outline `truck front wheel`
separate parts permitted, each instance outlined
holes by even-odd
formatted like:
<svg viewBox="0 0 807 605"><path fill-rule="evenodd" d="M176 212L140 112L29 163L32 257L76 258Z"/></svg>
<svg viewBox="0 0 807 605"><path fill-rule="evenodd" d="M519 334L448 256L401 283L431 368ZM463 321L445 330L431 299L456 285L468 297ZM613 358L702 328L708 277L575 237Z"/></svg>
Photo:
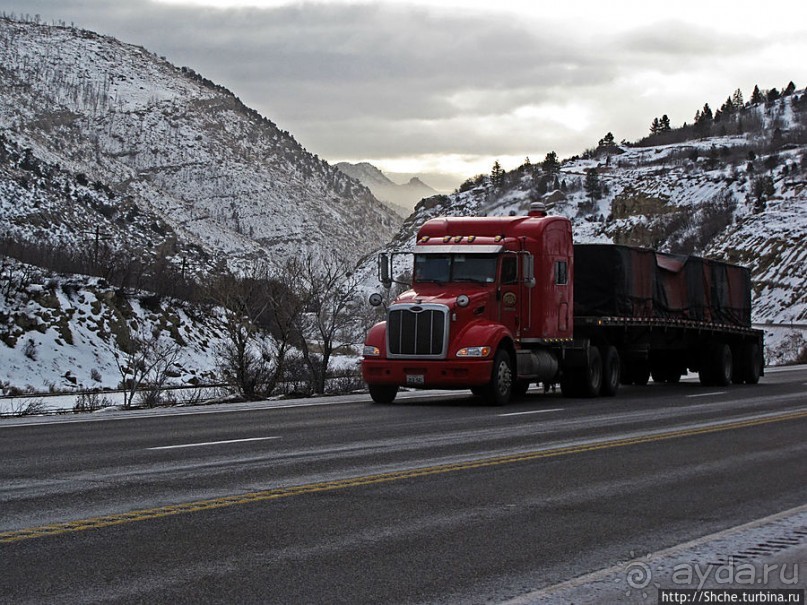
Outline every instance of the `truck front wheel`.
<svg viewBox="0 0 807 605"><path fill-rule="evenodd" d="M369 384L369 393L374 403L388 404L393 402L397 395L398 389L398 385L374 384Z"/></svg>
<svg viewBox="0 0 807 605"><path fill-rule="evenodd" d="M505 405L510 400L513 386L513 375L511 358L508 352L503 349L499 349L495 355L491 380L485 389L485 398L489 404L498 406Z"/></svg>

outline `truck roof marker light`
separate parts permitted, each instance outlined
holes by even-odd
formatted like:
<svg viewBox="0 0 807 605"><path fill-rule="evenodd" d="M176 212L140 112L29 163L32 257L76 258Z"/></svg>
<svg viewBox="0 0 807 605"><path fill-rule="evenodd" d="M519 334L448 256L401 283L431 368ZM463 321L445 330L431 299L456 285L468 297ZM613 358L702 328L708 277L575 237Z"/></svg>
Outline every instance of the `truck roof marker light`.
<svg viewBox="0 0 807 605"><path fill-rule="evenodd" d="M469 244L470 243L474 243L473 242L476 238L476 236L475 236L471 235L473 236L468 236L467 240Z"/></svg>
<svg viewBox="0 0 807 605"><path fill-rule="evenodd" d="M422 236L419 241L419 243L426 243L429 241L430 237L428 236Z"/></svg>
<svg viewBox="0 0 807 605"><path fill-rule="evenodd" d="M443 237L443 242L446 243L450 242L451 238L451 236L449 235L447 235Z"/></svg>
<svg viewBox="0 0 807 605"><path fill-rule="evenodd" d="M494 242L496 242L497 243L502 241L503 237L502 235L498 235L494 237Z"/></svg>
<svg viewBox="0 0 807 605"><path fill-rule="evenodd" d="M455 236L454 238L454 242L456 243L460 243L462 241L463 237L464 236Z"/></svg>

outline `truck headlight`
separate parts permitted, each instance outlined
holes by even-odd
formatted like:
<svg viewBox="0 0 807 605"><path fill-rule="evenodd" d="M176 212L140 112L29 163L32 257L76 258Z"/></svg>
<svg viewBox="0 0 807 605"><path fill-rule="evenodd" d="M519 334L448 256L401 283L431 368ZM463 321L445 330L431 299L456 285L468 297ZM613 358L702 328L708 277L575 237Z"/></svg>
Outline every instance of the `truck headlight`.
<svg viewBox="0 0 807 605"><path fill-rule="evenodd" d="M368 357L373 357L380 356L381 352L379 348L374 346L365 345L363 349L363 356Z"/></svg>
<svg viewBox="0 0 807 605"><path fill-rule="evenodd" d="M491 347L485 346L479 346L475 347L466 347L461 349L457 351L457 357L487 357L491 351Z"/></svg>

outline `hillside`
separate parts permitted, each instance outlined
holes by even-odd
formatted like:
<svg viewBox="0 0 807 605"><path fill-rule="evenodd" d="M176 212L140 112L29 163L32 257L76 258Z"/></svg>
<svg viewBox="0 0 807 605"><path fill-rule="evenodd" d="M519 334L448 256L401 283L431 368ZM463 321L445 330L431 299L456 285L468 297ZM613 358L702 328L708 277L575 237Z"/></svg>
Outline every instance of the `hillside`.
<svg viewBox="0 0 807 605"><path fill-rule="evenodd" d="M616 243L650 247L674 253L703 255L749 266L752 270L754 323L807 324L807 309L807 95L803 90L769 103L750 104L736 115L751 132L721 135L691 138L672 143L654 144L653 136L637 145L602 145L554 167L526 164L511 172L470 179L451 196L435 196L421 201L388 246L387 250L412 250L418 226L432 217L447 216L526 214L531 200L544 200L551 212L571 218L576 242ZM787 357L776 349L782 344L781 332L770 339L769 360L781 362ZM374 282L375 267L368 263L365 273L368 285ZM404 273L408 260L400 256L397 271Z"/></svg>
<svg viewBox="0 0 807 605"><path fill-rule="evenodd" d="M59 184L47 184L47 176L35 174L37 195L21 197L28 210L15 207L15 214L0 216L2 223L15 222L14 238L41 244L44 237L59 245L84 247L87 236L80 234L96 217L105 235L136 248L155 244L135 229L124 235L101 217L87 216L80 226L71 222L77 217L54 210L64 201L66 188L75 193L90 183L95 190L105 191L104 212L126 232L131 209L153 218L177 245L163 253L169 263L177 268L191 260L204 262L207 270L225 261L231 268L245 268L257 260L296 254L303 248L355 258L370 252L376 243L354 236L357 224L385 239L394 232L401 219L374 198L367 188L303 149L291 135L246 106L230 92L186 68L179 68L143 49L83 30L0 19L0 129L4 145L31 160L10 165L7 156L0 168L0 191L4 191L4 207L18 205L19 192L31 179L8 178L8 173L38 163L59 174ZM21 215L42 213L41 204L51 207L42 229L25 233Z"/></svg>
<svg viewBox="0 0 807 605"><path fill-rule="evenodd" d="M104 279L79 276L56 275L33 266L0 258L0 276L3 285L0 291L0 365L4 369L0 378L0 392L36 392L59 391L74 388L115 388L122 380L114 359L124 356L130 329L133 325L144 332L161 334L161 338L182 345L181 354L168 370L173 382L188 384L213 382L217 377L215 373L215 350L222 340L222 331L217 314L187 303L163 299L144 292L129 292L111 287Z"/></svg>
<svg viewBox="0 0 807 605"><path fill-rule="evenodd" d="M411 208L421 199L435 195L438 192L416 177L412 177L406 184L395 183L376 167L366 162L355 164L341 162L335 165L339 170L368 187L375 197L387 203L404 218L408 217L411 212Z"/></svg>

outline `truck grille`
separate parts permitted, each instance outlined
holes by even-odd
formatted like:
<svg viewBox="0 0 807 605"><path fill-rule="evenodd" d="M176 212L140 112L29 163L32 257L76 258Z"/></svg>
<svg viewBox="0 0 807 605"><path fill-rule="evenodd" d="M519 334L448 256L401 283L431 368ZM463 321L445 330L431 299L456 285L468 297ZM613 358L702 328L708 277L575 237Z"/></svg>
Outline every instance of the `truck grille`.
<svg viewBox="0 0 807 605"><path fill-rule="evenodd" d="M445 358L448 338L448 308L443 305L430 304L418 305L401 304L391 306L389 310L387 329L387 349L389 357Z"/></svg>

